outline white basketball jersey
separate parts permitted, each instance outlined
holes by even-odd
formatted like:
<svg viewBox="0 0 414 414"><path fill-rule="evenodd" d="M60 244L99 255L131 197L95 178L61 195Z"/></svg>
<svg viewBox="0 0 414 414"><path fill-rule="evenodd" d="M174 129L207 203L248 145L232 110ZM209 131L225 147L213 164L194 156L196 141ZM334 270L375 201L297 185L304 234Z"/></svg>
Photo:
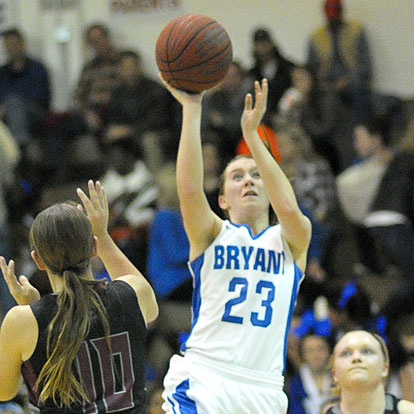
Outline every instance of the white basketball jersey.
<svg viewBox="0 0 414 414"><path fill-rule="evenodd" d="M189 337L183 347L184 351L205 356L205 357L273 375L283 374L285 362L287 337L300 283L304 273L298 268L286 243L282 239L280 225L269 227L254 237L247 225L237 225L225 220L218 236L200 257L189 263L194 279L193 308L193 326Z"/></svg>

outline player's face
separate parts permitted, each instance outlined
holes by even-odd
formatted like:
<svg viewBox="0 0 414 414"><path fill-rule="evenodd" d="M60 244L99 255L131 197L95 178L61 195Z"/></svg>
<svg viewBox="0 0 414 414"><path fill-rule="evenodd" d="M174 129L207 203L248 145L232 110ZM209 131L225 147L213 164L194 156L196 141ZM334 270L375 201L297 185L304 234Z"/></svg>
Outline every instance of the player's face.
<svg viewBox="0 0 414 414"><path fill-rule="evenodd" d="M386 377L388 373L388 363L384 362L384 357L379 342L370 334L364 331L354 331L344 335L335 347L334 354L334 359L333 376L336 383L341 387L346 387L361 386L361 384L374 386L380 384Z"/></svg>
<svg viewBox="0 0 414 414"><path fill-rule="evenodd" d="M220 206L223 210L227 210L231 218L243 211L247 211L268 212L269 203L263 183L255 161L251 158L239 158L228 165L225 173L224 194L218 198Z"/></svg>

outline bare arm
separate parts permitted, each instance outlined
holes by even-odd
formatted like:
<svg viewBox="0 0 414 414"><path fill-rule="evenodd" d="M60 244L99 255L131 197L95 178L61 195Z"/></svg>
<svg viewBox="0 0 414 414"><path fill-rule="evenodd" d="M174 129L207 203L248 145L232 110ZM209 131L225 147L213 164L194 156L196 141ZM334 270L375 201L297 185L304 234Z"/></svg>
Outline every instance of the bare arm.
<svg viewBox="0 0 414 414"><path fill-rule="evenodd" d="M154 320L158 314L158 307L155 296L151 286L142 274L130 261L114 242L108 233L107 229L108 221L108 204L104 190L99 182L95 183L88 181L89 197L79 188L77 192L82 202L92 226L94 234L98 240L98 255L102 260L112 280L122 280L129 284L135 291L145 321L148 323Z"/></svg>
<svg viewBox="0 0 414 414"><path fill-rule="evenodd" d="M311 225L309 219L303 215L298 206L296 198L293 190L291 184L258 135L257 129L266 110L266 106L268 87L267 80L263 79L262 84L255 82L255 105L253 107L251 94L247 94L245 100L245 105L241 123L242 123L243 136L257 165L269 198L271 204L277 216L282 228L282 234L292 251L294 257L300 268L304 270L306 266L306 255L311 236Z"/></svg>
<svg viewBox="0 0 414 414"><path fill-rule="evenodd" d="M214 214L209 205L203 189L203 168L200 129L201 121L202 102L203 94L188 94L172 87L161 78L162 82L169 91L182 106L183 119L177 159L177 187L180 203L181 211L185 228L190 244L190 258L191 260L199 256L208 246L220 231L222 222L220 218Z"/></svg>
<svg viewBox="0 0 414 414"><path fill-rule="evenodd" d="M21 386L21 365L23 361L29 358L33 352L37 342L38 332L38 328L36 320L29 306L15 306L8 312L3 321L0 332L0 401L8 401L16 396Z"/></svg>

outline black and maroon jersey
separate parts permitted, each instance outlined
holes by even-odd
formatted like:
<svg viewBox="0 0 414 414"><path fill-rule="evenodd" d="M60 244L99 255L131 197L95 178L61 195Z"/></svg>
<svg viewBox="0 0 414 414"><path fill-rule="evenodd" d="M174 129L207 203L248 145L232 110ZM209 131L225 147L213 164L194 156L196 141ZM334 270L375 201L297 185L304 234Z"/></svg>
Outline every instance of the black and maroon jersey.
<svg viewBox="0 0 414 414"><path fill-rule="evenodd" d="M57 294L46 295L38 301L30 305L38 324L39 330L39 338L34 352L30 359L22 364L22 374L28 388L32 403L40 408L41 413L86 413L84 414L118 412L143 414L146 396L145 385L145 367L144 362L146 331L146 326L133 289L126 283L122 281L115 281L111 283L103 282L96 282L96 289L100 296L107 312L110 326L110 337L112 354L109 350L102 325L98 315L93 314L91 326L88 335L82 343L77 355L74 369L77 376L84 385L90 401L83 404L64 408L60 408L51 400L47 400L44 405L39 405L38 400L41 390L34 391L34 385L41 370L46 361L47 328L57 311Z"/></svg>
<svg viewBox="0 0 414 414"><path fill-rule="evenodd" d="M391 394L386 393L388 394L385 395L386 399L386 404L385 409L383 414L398 414L399 412L397 407L398 403L399 401L401 401ZM343 414L341 409L340 408L338 403L337 405L331 408L327 411L327 414Z"/></svg>

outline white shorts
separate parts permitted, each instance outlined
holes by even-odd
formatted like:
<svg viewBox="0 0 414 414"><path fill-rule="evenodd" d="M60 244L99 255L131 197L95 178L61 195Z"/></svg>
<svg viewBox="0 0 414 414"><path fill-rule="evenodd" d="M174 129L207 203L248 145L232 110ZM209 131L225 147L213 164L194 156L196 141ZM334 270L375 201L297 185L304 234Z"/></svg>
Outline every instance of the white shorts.
<svg viewBox="0 0 414 414"><path fill-rule="evenodd" d="M278 381L253 375L245 370L236 372L226 364L212 364L204 358L174 355L170 361L170 366L164 381L164 390L163 394L164 402L162 408L167 414L283 414L287 413L288 400L286 395L283 391L283 377Z"/></svg>

